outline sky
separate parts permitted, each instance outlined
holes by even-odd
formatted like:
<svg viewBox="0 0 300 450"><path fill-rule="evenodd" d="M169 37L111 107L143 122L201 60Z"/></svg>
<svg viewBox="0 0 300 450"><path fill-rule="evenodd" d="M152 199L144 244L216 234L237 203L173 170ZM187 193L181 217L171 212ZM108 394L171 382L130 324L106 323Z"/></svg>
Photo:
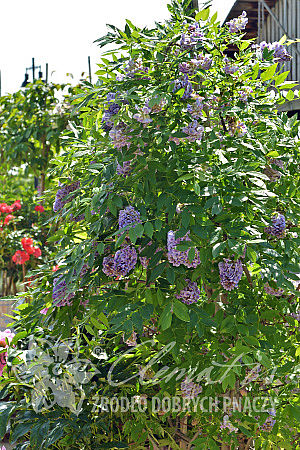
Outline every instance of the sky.
<svg viewBox="0 0 300 450"><path fill-rule="evenodd" d="M32 66L32 58L35 57L35 65L41 65L45 76L45 63L49 65L49 80L60 83L73 80L66 73L72 73L74 83L80 79L83 71L87 77L88 71L88 56L90 56L92 65L92 74L96 72L97 65L100 61L101 51L93 41L105 34L107 22L123 29L126 17L139 27L153 25L155 21L163 21L170 16L166 6L169 0L53 0L49 1L41 0L2 0L1 4L0 51L0 64L2 87L2 95L18 90L24 79L26 67ZM232 0L213 0L214 9L224 10L224 4L230 4ZM30 82L32 76L29 70Z"/></svg>

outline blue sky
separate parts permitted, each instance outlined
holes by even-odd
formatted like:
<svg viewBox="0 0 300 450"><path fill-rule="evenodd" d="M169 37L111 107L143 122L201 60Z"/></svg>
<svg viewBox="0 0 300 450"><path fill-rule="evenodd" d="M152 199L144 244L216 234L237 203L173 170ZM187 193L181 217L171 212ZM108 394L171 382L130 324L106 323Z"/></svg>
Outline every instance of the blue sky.
<svg viewBox="0 0 300 450"><path fill-rule="evenodd" d="M155 20L162 21L168 18L167 0L84 0L52 0L47 2L43 0L12 0L1 2L1 19L0 36L1 40L0 63L0 68L2 75L2 94L18 90L24 78L25 68L31 65L32 57L35 57L36 65L42 65L43 72L47 61L49 65L50 80L57 82L64 82L71 79L65 75L72 72L75 81L79 79L82 72L88 72L87 58L91 57L93 73L97 70L96 64L100 58L100 50L93 41L106 33L106 22L123 28L126 17L139 26L153 25ZM232 4L231 0L213 0L214 9L224 10L224 4Z"/></svg>

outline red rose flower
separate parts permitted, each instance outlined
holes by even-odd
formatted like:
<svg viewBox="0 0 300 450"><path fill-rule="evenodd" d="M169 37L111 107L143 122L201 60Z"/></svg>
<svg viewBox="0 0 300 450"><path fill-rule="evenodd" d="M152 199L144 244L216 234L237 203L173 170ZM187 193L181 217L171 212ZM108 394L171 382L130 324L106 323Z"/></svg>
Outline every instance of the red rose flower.
<svg viewBox="0 0 300 450"><path fill-rule="evenodd" d="M21 203L20 200L16 200L12 205L13 211L20 210L22 206L21 207Z"/></svg>
<svg viewBox="0 0 300 450"><path fill-rule="evenodd" d="M4 221L4 225L7 225L13 218L14 220L14 216L10 214L9 214L5 217Z"/></svg>
<svg viewBox="0 0 300 450"><path fill-rule="evenodd" d="M42 253L40 248L36 247L33 247L33 253L32 253L34 257L38 258L39 257L40 257Z"/></svg>
<svg viewBox="0 0 300 450"><path fill-rule="evenodd" d="M23 264L30 259L30 258L29 254L25 251L17 250L13 256L12 259L13 262L17 264Z"/></svg>
<svg viewBox="0 0 300 450"><path fill-rule="evenodd" d="M32 246L33 242L34 241L30 238L22 238L21 241L22 246L25 251L29 254L33 254L34 250Z"/></svg>
<svg viewBox="0 0 300 450"><path fill-rule="evenodd" d="M41 205L36 205L35 207L35 211L40 212L44 212L45 210L43 206Z"/></svg>

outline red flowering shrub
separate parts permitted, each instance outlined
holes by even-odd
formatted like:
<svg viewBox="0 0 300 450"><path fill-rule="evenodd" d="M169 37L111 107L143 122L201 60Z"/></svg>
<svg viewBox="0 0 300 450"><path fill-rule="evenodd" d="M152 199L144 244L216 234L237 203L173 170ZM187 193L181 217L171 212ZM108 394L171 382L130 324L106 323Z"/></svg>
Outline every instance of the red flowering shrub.
<svg viewBox="0 0 300 450"><path fill-rule="evenodd" d="M30 259L30 258L29 254L25 251L17 250L14 255L13 254L12 260L15 264L19 264L21 265L23 264Z"/></svg>
<svg viewBox="0 0 300 450"><path fill-rule="evenodd" d="M34 211L40 212L44 212L45 210L45 208L41 205L36 205L34 209L36 210Z"/></svg>

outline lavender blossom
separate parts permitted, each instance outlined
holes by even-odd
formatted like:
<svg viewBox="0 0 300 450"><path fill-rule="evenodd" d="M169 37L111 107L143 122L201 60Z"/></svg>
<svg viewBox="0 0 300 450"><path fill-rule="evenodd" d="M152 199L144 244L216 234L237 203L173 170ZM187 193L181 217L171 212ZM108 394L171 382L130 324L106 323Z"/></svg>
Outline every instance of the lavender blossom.
<svg viewBox="0 0 300 450"><path fill-rule="evenodd" d="M233 75L239 68L238 66L234 65L232 65L230 61L226 56L224 59L225 64L224 68L225 74L229 75Z"/></svg>
<svg viewBox="0 0 300 450"><path fill-rule="evenodd" d="M202 139L204 128L203 126L199 124L197 120L194 120L181 130L189 136L187 138L189 142L194 142L198 140L201 141Z"/></svg>
<svg viewBox="0 0 300 450"><path fill-rule="evenodd" d="M189 26L187 32L182 34L180 39L179 44L182 50L193 50L194 46L199 43L199 41L203 40L205 34L201 31L199 23L196 23Z"/></svg>
<svg viewBox="0 0 300 450"><path fill-rule="evenodd" d="M179 79L176 79L175 82L173 90L174 93L178 92L180 89L184 89L184 92L181 97L182 99L186 99L190 98L193 91L192 85L189 80L188 74L185 74L184 76Z"/></svg>
<svg viewBox="0 0 300 450"><path fill-rule="evenodd" d="M198 67L203 70L209 70L211 67L213 61L211 57L207 56L206 56L202 53L197 56L198 63Z"/></svg>
<svg viewBox="0 0 300 450"><path fill-rule="evenodd" d="M186 280L187 286L183 289L179 292L181 293L175 295L176 298L180 300L184 303L188 305L194 303L196 303L200 297L200 290L198 287L196 282L192 282L191 280L187 279Z"/></svg>
<svg viewBox="0 0 300 450"><path fill-rule="evenodd" d="M246 11L243 11L241 15L236 18L233 19L226 23L229 25L229 32L231 33L235 33L237 32L245 29L248 22L247 14Z"/></svg>
<svg viewBox="0 0 300 450"><path fill-rule="evenodd" d="M137 223L141 223L140 214L133 206L129 206L124 209L125 210L120 210L119 215L119 220L118 218L119 224L119 229L121 229L131 225L135 227Z"/></svg>
<svg viewBox="0 0 300 450"><path fill-rule="evenodd" d="M137 334L133 331L129 339L125 340L124 335L123 336L123 340L125 344L129 346L134 347L137 345Z"/></svg>
<svg viewBox="0 0 300 450"><path fill-rule="evenodd" d="M121 166L118 162L117 166L116 171L118 175L122 175L122 176L126 177L131 173L132 169L131 165L131 161L124 161Z"/></svg>
<svg viewBox="0 0 300 450"><path fill-rule="evenodd" d="M274 417L276 416L276 412L275 409L271 409L267 412L269 413L269 417L265 420L264 424L260 427L261 430L267 432L271 432L276 422L276 420Z"/></svg>
<svg viewBox="0 0 300 450"><path fill-rule="evenodd" d="M220 280L223 288L229 291L236 288L241 278L243 273L243 269L242 262L238 259L237 261L233 261L229 259L225 259L218 264L219 268Z"/></svg>
<svg viewBox="0 0 300 450"><path fill-rule="evenodd" d="M245 103L249 102L248 101L249 96L250 98L251 93L253 93L253 89L251 87L247 86L243 89L238 91L239 99L240 100Z"/></svg>
<svg viewBox="0 0 300 450"><path fill-rule="evenodd" d="M137 262L137 253L134 247L132 247L128 245L128 246L122 248L117 251L114 257L114 264L113 268L114 270L115 276L124 276L128 274L135 266Z"/></svg>
<svg viewBox="0 0 300 450"><path fill-rule="evenodd" d="M141 123L146 124L148 124L152 122L152 120L150 116L151 109L146 106L143 107L139 109L139 113L134 114L133 117L133 118Z"/></svg>
<svg viewBox="0 0 300 450"><path fill-rule="evenodd" d="M113 145L117 150L121 150L122 148L126 146L128 150L130 146L130 139L129 141L130 136L126 135L126 134L122 128L112 128L109 133L110 138L112 139Z"/></svg>
<svg viewBox="0 0 300 450"><path fill-rule="evenodd" d="M270 52L272 51L274 52L273 57L275 61L280 62L284 62L289 61L293 58L292 57L287 51L284 45L283 45L278 42L268 43L264 41L258 45L254 45L253 48L256 49L257 55L263 58L263 51L266 47Z"/></svg>
<svg viewBox="0 0 300 450"><path fill-rule="evenodd" d="M264 286L264 289L267 294L278 297L282 296L284 294L284 290L280 288L278 289L274 289L268 284L270 283L266 283Z"/></svg>
<svg viewBox="0 0 300 450"><path fill-rule="evenodd" d="M195 96L195 101L187 106L187 110L194 119L197 120L201 117L203 113L202 113L204 106L203 102L203 98L199 96Z"/></svg>
<svg viewBox="0 0 300 450"><path fill-rule="evenodd" d="M130 59L124 69L127 74L127 76L132 78L136 76L138 74L147 74L149 69L147 68L149 67L145 67L142 65L142 61L138 59Z"/></svg>
<svg viewBox="0 0 300 450"><path fill-rule="evenodd" d="M81 182L77 181L68 185L67 185L59 183L60 188L58 189L53 206L53 211L56 212L60 211L64 206L67 203L71 201L75 198L75 195L72 196L67 198L68 195L72 192L76 190L80 187L80 183Z"/></svg>
<svg viewBox="0 0 300 450"><path fill-rule="evenodd" d="M61 307L66 305L70 306L72 303L71 299L73 298L75 294L73 293L67 293L67 287L66 282L61 276L56 278L53 281L53 287L52 298L56 307Z"/></svg>
<svg viewBox="0 0 300 450"><path fill-rule="evenodd" d="M223 419L223 423L220 425L220 429L223 429L228 428L229 432L235 432L235 434L238 430L238 428L234 427L230 421L229 422L229 417L228 415L224 415Z"/></svg>
<svg viewBox="0 0 300 450"><path fill-rule="evenodd" d="M168 255L167 253L168 260L173 266L178 267L182 264L189 268L196 268L200 263L199 251L195 248L195 256L192 262L189 261L188 256L189 250L183 251L177 250L177 245L181 242L188 241L192 241L189 237L189 232L183 237L175 239L175 232L169 230L167 238L167 243Z"/></svg>
<svg viewBox="0 0 300 450"><path fill-rule="evenodd" d="M277 238L280 238L284 236L286 225L285 219L284 215L280 214L279 212L275 213L271 219L272 223L272 226L266 227L265 228L265 232L268 234Z"/></svg>
<svg viewBox="0 0 300 450"><path fill-rule="evenodd" d="M186 377L181 383L182 398L191 399L195 398L201 393L203 389L201 385L195 383L192 381L188 381L190 380Z"/></svg>

